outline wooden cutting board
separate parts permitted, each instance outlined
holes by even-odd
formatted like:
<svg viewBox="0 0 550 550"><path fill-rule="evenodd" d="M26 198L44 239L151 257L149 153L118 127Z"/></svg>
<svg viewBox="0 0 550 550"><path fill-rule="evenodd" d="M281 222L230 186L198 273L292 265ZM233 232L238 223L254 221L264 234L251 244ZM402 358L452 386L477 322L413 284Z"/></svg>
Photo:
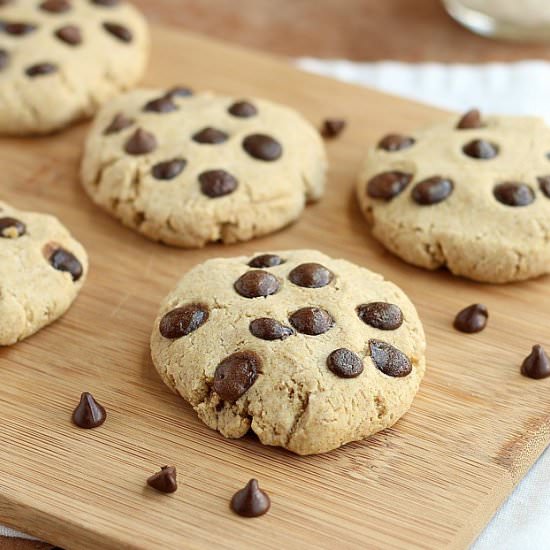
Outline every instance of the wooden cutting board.
<svg viewBox="0 0 550 550"><path fill-rule="evenodd" d="M325 200L310 208L295 226L266 238L235 246L211 246L199 251L177 250L146 241L94 207L79 186L77 171L86 124L48 139L0 139L2 175L0 198L22 208L50 212L60 217L89 250L92 268L82 295L63 319L24 342L0 352L0 521L68 549L339 548L466 548L550 440L550 380L534 381L519 376L519 364L534 342L550 346L550 281L546 278L522 284L499 286L475 284L441 272L430 273L408 266L385 252L369 235L353 196L354 179L365 147L389 130L405 131L440 120L444 114L422 106L297 71L279 60L158 27L154 33L154 52L147 83L166 87L176 81L200 89L208 88L241 96L263 96L295 106L317 125L324 116L342 116L350 120L349 130L328 145L331 163L330 180ZM415 302L426 327L429 348L427 375L411 411L393 429L323 456L301 458L282 450L263 447L253 437L231 442L205 427L183 401L163 386L151 364L148 341L159 301L193 264L214 257L290 248L313 247L379 271L402 287ZM232 493L255 476L272 497L272 510L264 517L248 521L232 514L227 506ZM86 432L72 427L69 417L81 391L91 391L109 410L108 422L100 429ZM491 314L488 330L474 337L456 333L450 325L457 310L473 302L486 302ZM145 478L163 464L175 464L180 472L180 490L170 497L146 489Z"/></svg>

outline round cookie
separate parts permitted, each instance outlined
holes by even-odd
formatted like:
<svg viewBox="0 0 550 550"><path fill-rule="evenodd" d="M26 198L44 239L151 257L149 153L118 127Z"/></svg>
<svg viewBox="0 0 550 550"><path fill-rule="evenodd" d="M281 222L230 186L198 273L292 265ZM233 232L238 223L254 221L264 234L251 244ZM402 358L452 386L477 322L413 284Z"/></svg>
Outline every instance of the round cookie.
<svg viewBox="0 0 550 550"><path fill-rule="evenodd" d="M193 95L187 88L175 88L169 91L137 90L117 98L105 106L98 115L88 138L81 171L83 185L94 201L123 222L151 239L182 247L200 247L209 242L230 242L242 241L280 229L300 216L306 202L320 199L324 188L326 161L324 146L318 132L295 111L262 99L241 100L204 93Z"/></svg>
<svg viewBox="0 0 550 550"><path fill-rule="evenodd" d="M348 442L362 439L392 425L409 409L425 370L425 340L422 326L413 305L400 289L377 274L346 261L332 259L317 251L297 250L243 257L208 260L188 272L163 302L152 333L151 347L154 364L166 384L190 403L203 421L229 438L241 438L251 428L263 444L281 446L301 455L327 452Z"/></svg>
<svg viewBox="0 0 550 550"><path fill-rule="evenodd" d="M481 117L477 110L466 113L461 119L452 118L441 124L406 136L396 134L385 136L374 149L369 150L365 164L359 176L357 190L360 206L372 228L373 235L391 251L412 264L429 269L445 266L454 274L485 282L500 283L523 280L550 272L550 129L541 119L522 117Z"/></svg>
<svg viewBox="0 0 550 550"><path fill-rule="evenodd" d="M85 281L88 268L87 254L79 242L73 239L67 229L53 216L16 210L5 203L0 202L0 346L11 345L31 335L62 316L73 302Z"/></svg>
<svg viewBox="0 0 550 550"><path fill-rule="evenodd" d="M133 6L121 0L0 0L0 134L13 135L44 134L62 128L75 121L91 116L104 101L133 86L144 74L149 52L149 35L147 25L142 15Z"/></svg>

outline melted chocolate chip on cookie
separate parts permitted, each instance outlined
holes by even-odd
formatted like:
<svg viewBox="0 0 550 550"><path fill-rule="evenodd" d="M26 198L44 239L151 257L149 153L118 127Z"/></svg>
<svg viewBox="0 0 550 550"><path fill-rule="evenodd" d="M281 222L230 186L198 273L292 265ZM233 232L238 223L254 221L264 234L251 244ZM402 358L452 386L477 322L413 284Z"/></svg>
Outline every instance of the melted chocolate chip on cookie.
<svg viewBox="0 0 550 550"><path fill-rule="evenodd" d="M179 97L189 97L193 95L193 91L189 88L184 86L177 86L172 88L166 92L165 97L172 99Z"/></svg>
<svg viewBox="0 0 550 550"><path fill-rule="evenodd" d="M280 287L278 279L270 273L262 270L253 270L245 273L235 282L234 287L238 294L246 298L266 297L276 293Z"/></svg>
<svg viewBox="0 0 550 550"><path fill-rule="evenodd" d="M461 118L457 124L456 129L478 129L482 127L482 123L480 111L477 109L472 109L464 114Z"/></svg>
<svg viewBox="0 0 550 550"><path fill-rule="evenodd" d="M155 179L160 180L171 180L175 178L182 173L185 168L187 164L187 160L180 158L170 160L161 162L154 165L152 169L152 174Z"/></svg>
<svg viewBox="0 0 550 550"><path fill-rule="evenodd" d="M229 137L227 133L212 127L206 127L196 133L192 136L193 141L202 144L219 144L223 143L228 140Z"/></svg>
<svg viewBox="0 0 550 550"><path fill-rule="evenodd" d="M314 262L301 264L294 268L289 274L289 280L295 285L307 288L319 288L329 285L333 278L332 272L322 265Z"/></svg>
<svg viewBox="0 0 550 550"><path fill-rule="evenodd" d="M199 175L199 180L202 193L211 198L218 198L232 193L238 188L238 180L228 172L223 169L205 171Z"/></svg>
<svg viewBox="0 0 550 550"><path fill-rule="evenodd" d="M293 329L284 325L283 325L274 319L265 317L266 318L259 318L252 321L249 326L250 332L256 337L261 339L270 341L277 340L283 340L294 334Z"/></svg>
<svg viewBox="0 0 550 550"><path fill-rule="evenodd" d="M163 316L159 324L159 331L162 336L169 339L174 339L183 337L188 335L196 330L206 323L209 317L209 307L203 304L191 304L179 307L170 311Z"/></svg>
<svg viewBox="0 0 550 550"><path fill-rule="evenodd" d="M213 389L223 401L234 402L249 390L256 381L261 368L262 362L259 356L255 352L246 350L234 353L223 360L217 367L214 374Z"/></svg>
<svg viewBox="0 0 550 550"><path fill-rule="evenodd" d="M341 348L332 352L327 359L327 367L337 376L343 378L354 378L360 375L364 369L362 360L357 354L350 350L345 348Z"/></svg>
<svg viewBox="0 0 550 550"><path fill-rule="evenodd" d="M117 133L135 124L135 120L128 117L121 113L117 113L114 117L111 123L105 129L103 133L106 135Z"/></svg>
<svg viewBox="0 0 550 550"><path fill-rule="evenodd" d="M388 376L395 377L404 377L410 374L412 370L412 366L408 358L399 350L390 344L379 340L372 339L369 342L370 355L375 366L382 372Z"/></svg>
<svg viewBox="0 0 550 550"><path fill-rule="evenodd" d="M71 8L71 3L67 0L44 0L40 5L40 9L44 11L57 14L58 13L63 13L69 11Z"/></svg>
<svg viewBox="0 0 550 550"><path fill-rule="evenodd" d="M417 204L424 205L431 205L439 203L447 199L452 194L454 187L454 183L451 179L438 176L433 176L422 181L416 184L412 191L412 198Z"/></svg>
<svg viewBox="0 0 550 550"><path fill-rule="evenodd" d="M259 268L267 268L277 266L282 264L286 262L279 256L272 254L265 254L254 257L248 264L250 267Z"/></svg>
<svg viewBox="0 0 550 550"><path fill-rule="evenodd" d="M492 159L498 155L499 150L498 146L483 139L476 139L464 145L462 149L464 153L468 156L472 158L483 160L487 160Z"/></svg>
<svg viewBox="0 0 550 550"><path fill-rule="evenodd" d="M245 151L252 157L258 160L269 162L278 160L282 156L283 152L281 144L276 140L270 136L262 134L254 134L246 137L243 141L242 145Z"/></svg>
<svg viewBox="0 0 550 550"><path fill-rule="evenodd" d="M38 26L30 23L22 22L4 22L0 21L0 30L12 36L24 36L33 32L37 30Z"/></svg>
<svg viewBox="0 0 550 550"><path fill-rule="evenodd" d="M399 171L389 171L378 174L370 179L367 185L367 193L371 198L382 199L388 201L399 195L409 184L413 178L412 174L406 173Z"/></svg>
<svg viewBox="0 0 550 550"><path fill-rule="evenodd" d="M305 307L298 310L291 315L289 319L292 326L299 332L303 334L314 336L320 335L326 332L332 328L334 324L334 320L330 314L325 310L317 307Z"/></svg>
<svg viewBox="0 0 550 550"><path fill-rule="evenodd" d="M496 185L493 192L495 198L501 203L513 207L520 207L527 206L535 201L535 195L531 187L526 184L518 182L506 182Z"/></svg>
<svg viewBox="0 0 550 550"><path fill-rule="evenodd" d="M21 221L17 219L10 217L4 217L0 219L0 237L14 239L23 236L26 232L26 225Z"/></svg>
<svg viewBox="0 0 550 550"><path fill-rule="evenodd" d="M76 46L82 44L82 34L79 27L72 25L65 25L57 30L54 35L60 40L71 46Z"/></svg>
<svg viewBox="0 0 550 550"><path fill-rule="evenodd" d="M228 108L228 112L232 115L236 117L243 118L249 118L255 116L258 112L256 107L251 103L247 101L242 100L234 103Z"/></svg>
<svg viewBox="0 0 550 550"><path fill-rule="evenodd" d="M83 273L82 263L70 252L62 248L55 248L49 257L49 261L53 268L59 271L70 273L74 282L78 281L81 277Z"/></svg>
<svg viewBox="0 0 550 550"><path fill-rule="evenodd" d="M372 302L367 304L363 304L357 307L357 314L364 323L375 328L382 330L396 330L403 324L403 315L401 310L397 305L384 302Z"/></svg>
<svg viewBox="0 0 550 550"><path fill-rule="evenodd" d="M546 197L550 198L550 175L546 175L548 176L541 176L537 178L538 184L539 182L539 187L541 191Z"/></svg>
<svg viewBox="0 0 550 550"><path fill-rule="evenodd" d="M388 134L382 138L379 142L377 147L384 150L389 152L393 152L405 149L412 147L415 143L415 139L409 136L402 135L398 134Z"/></svg>
<svg viewBox="0 0 550 550"><path fill-rule="evenodd" d="M126 27L120 24L111 22L103 22L103 28L110 34L120 41L126 43L130 43L133 39L133 35L131 31Z"/></svg>
<svg viewBox="0 0 550 550"><path fill-rule="evenodd" d="M39 63L33 65L29 67L25 70L26 75L32 78L49 75L57 72L59 68L55 64L47 62Z"/></svg>
<svg viewBox="0 0 550 550"><path fill-rule="evenodd" d="M127 141L125 145L125 150L128 154L136 156L150 153L157 148L157 141L154 135L141 128L138 128Z"/></svg>
<svg viewBox="0 0 550 550"><path fill-rule="evenodd" d="M153 99L146 103L143 109L145 112L166 113L172 112L178 110L177 105L172 101L171 97L166 95L159 98Z"/></svg>

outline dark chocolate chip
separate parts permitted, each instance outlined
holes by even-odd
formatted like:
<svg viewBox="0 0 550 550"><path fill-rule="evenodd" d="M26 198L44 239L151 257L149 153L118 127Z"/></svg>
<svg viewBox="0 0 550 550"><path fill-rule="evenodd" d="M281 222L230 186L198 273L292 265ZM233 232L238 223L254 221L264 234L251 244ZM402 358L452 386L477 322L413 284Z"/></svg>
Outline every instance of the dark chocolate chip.
<svg viewBox="0 0 550 550"><path fill-rule="evenodd" d="M325 138L333 138L337 137L342 133L345 128L347 123L344 119L324 119L321 129L321 135Z"/></svg>
<svg viewBox="0 0 550 550"><path fill-rule="evenodd" d="M278 160L282 156L283 150L281 144L273 138L267 135L261 134L253 134L246 137L243 141L242 145L245 151L252 157L256 159L269 162Z"/></svg>
<svg viewBox="0 0 550 550"><path fill-rule="evenodd" d="M224 196L232 193L238 188L238 180L225 170L218 169L203 172L199 176L200 187L203 194L211 198L215 198Z"/></svg>
<svg viewBox="0 0 550 550"><path fill-rule="evenodd" d="M72 416L72 420L75 425L81 428L88 429L99 427L105 422L107 415L105 408L95 400L91 393L86 392L81 394L80 402L73 412Z"/></svg>
<svg viewBox="0 0 550 550"><path fill-rule="evenodd" d="M72 46L80 45L82 42L82 35L79 27L72 25L67 25L58 29L55 34L60 40Z"/></svg>
<svg viewBox="0 0 550 550"><path fill-rule="evenodd" d="M48 62L41 63L35 64L26 69L25 73L31 78L48 75L57 72L58 68L56 65Z"/></svg>
<svg viewBox="0 0 550 550"><path fill-rule="evenodd" d="M488 319L488 310L486 306L482 304L473 304L463 309L456 315L453 326L458 331L466 333L476 333L482 331L486 326Z"/></svg>
<svg viewBox="0 0 550 550"><path fill-rule="evenodd" d="M54 13L61 13L69 11L71 8L71 3L67 0L44 0L40 5L40 9L47 12Z"/></svg>
<svg viewBox="0 0 550 550"><path fill-rule="evenodd" d="M399 350L390 344L379 340L371 339L369 343L370 354L374 364L380 371L389 376L396 377L404 377L410 374L412 370L412 366L408 358Z"/></svg>
<svg viewBox="0 0 550 550"><path fill-rule="evenodd" d="M370 302L372 303L363 304L357 307L357 314L362 321L368 325L381 330L396 330L403 324L403 315L401 310L397 305L384 302Z"/></svg>
<svg viewBox="0 0 550 550"><path fill-rule="evenodd" d="M165 95L161 97L154 99L146 103L143 110L147 112L164 113L172 112L178 110L177 105L172 101L171 97Z"/></svg>
<svg viewBox="0 0 550 550"><path fill-rule="evenodd" d="M454 189L454 184L451 179L438 176L433 176L420 182L415 185L412 191L412 197L415 202L421 205L431 205L439 203L447 199L452 193Z"/></svg>
<svg viewBox="0 0 550 550"><path fill-rule="evenodd" d="M175 178L185 169L187 162L185 159L179 158L166 161L155 164L152 169L152 174L155 179L162 180L171 180Z"/></svg>
<svg viewBox="0 0 550 550"><path fill-rule="evenodd" d="M408 186L412 179L412 174L396 171L389 171L378 174L369 180L367 186L367 194L371 197L377 199L382 199L388 201L392 199L398 195Z"/></svg>
<svg viewBox="0 0 550 550"><path fill-rule="evenodd" d="M142 129L143 128L138 128L127 141L125 145L125 151L131 155L140 155L147 154L153 151L157 148L157 140L153 134Z"/></svg>
<svg viewBox="0 0 550 550"><path fill-rule="evenodd" d="M91 3L98 6L105 7L111 7L116 6L119 4L120 0L91 0Z"/></svg>
<svg viewBox="0 0 550 550"><path fill-rule="evenodd" d="M8 66L9 62L9 55L8 51L4 49L0 49L0 71L4 69Z"/></svg>
<svg viewBox="0 0 550 550"><path fill-rule="evenodd" d="M550 361L542 346L538 345L534 345L531 352L524 360L521 367L521 372L524 376L535 379L542 379L550 376Z"/></svg>
<svg viewBox="0 0 550 550"><path fill-rule="evenodd" d="M114 117L112 121L109 125L104 131L104 135L108 135L110 134L117 133L127 128L132 126L135 122L135 120L128 117L121 113L117 113Z"/></svg>
<svg viewBox="0 0 550 550"><path fill-rule="evenodd" d="M177 97L189 97L193 95L193 91L190 88L182 86L177 86L172 88L166 92L165 97L167 97L171 99L173 99Z"/></svg>
<svg viewBox="0 0 550 550"><path fill-rule="evenodd" d="M320 335L326 332L332 328L334 324L334 320L330 314L325 310L317 307L306 307L298 310L291 315L289 320L292 326L299 332L303 334L314 336Z"/></svg>
<svg viewBox="0 0 550 550"><path fill-rule="evenodd" d="M546 176L541 176L537 178L538 184L539 182L539 187L541 191L546 197L550 198L550 175ZM1 61L0 64L1 66Z"/></svg>
<svg viewBox="0 0 550 550"><path fill-rule="evenodd" d="M405 149L412 147L415 143L415 139L411 137L398 134L388 134L381 139L378 144L378 148L391 152L397 151Z"/></svg>
<svg viewBox="0 0 550 550"><path fill-rule="evenodd" d="M131 31L126 27L120 24L109 22L103 23L103 28L109 33L120 41L126 43L130 43L133 39L133 35Z"/></svg>
<svg viewBox="0 0 550 550"><path fill-rule="evenodd" d="M235 290L242 296L248 298L265 297L276 293L279 289L279 283L276 277L266 271L260 270L251 270L242 275L235 283L234 286Z"/></svg>
<svg viewBox="0 0 550 550"><path fill-rule="evenodd" d="M259 268L267 268L277 266L282 264L286 262L279 256L271 254L265 254L254 257L248 264L250 267Z"/></svg>
<svg viewBox="0 0 550 550"><path fill-rule="evenodd" d="M485 160L491 159L497 156L499 150L498 146L487 141L482 139L476 139L464 145L462 149L464 153L468 156L472 158L478 159Z"/></svg>
<svg viewBox="0 0 550 550"><path fill-rule="evenodd" d="M462 116L457 124L456 129L477 129L482 127L481 115L479 109L472 109L467 112Z"/></svg>
<svg viewBox="0 0 550 550"><path fill-rule="evenodd" d="M14 239L23 236L26 232L26 225L21 221L17 219L10 217L4 217L0 219L0 237Z"/></svg>
<svg viewBox="0 0 550 550"><path fill-rule="evenodd" d="M258 112L255 106L249 102L242 100L234 103L228 108L228 112L232 115L236 117L243 118L247 118L255 116Z"/></svg>
<svg viewBox="0 0 550 550"><path fill-rule="evenodd" d="M177 475L176 468L171 466L162 466L160 471L157 472L147 479L147 485L155 489L160 492L168 494L173 493L177 490Z"/></svg>
<svg viewBox="0 0 550 550"><path fill-rule="evenodd" d="M265 340L273 341L274 340L282 340L294 334L293 329L284 325L283 325L274 319L265 317L266 318L259 318L252 321L249 326L250 332L256 337Z"/></svg>
<svg viewBox="0 0 550 550"><path fill-rule="evenodd" d="M0 22L0 30L2 30L8 34L14 36L23 36L29 34L33 32L38 28L37 25L32 24L23 22Z"/></svg>
<svg viewBox="0 0 550 550"><path fill-rule="evenodd" d="M517 182L505 182L495 186L493 193L496 199L500 202L508 206L517 207L522 207L531 204L535 199L535 195L531 187L523 183Z"/></svg>
<svg viewBox="0 0 550 550"><path fill-rule="evenodd" d="M268 495L260 489L256 479L251 479L245 487L234 494L231 501L231 509L237 514L244 517L258 517L266 513L270 507L270 500Z"/></svg>
<svg viewBox="0 0 550 550"><path fill-rule="evenodd" d="M363 363L361 359L357 354L350 350L345 348L341 348L332 352L327 359L327 367L337 376L343 378L354 378L360 375L363 371Z"/></svg>
<svg viewBox="0 0 550 550"><path fill-rule="evenodd" d="M188 305L176 308L170 311L163 316L159 324L159 331L162 336L169 339L174 339L186 336L193 332L206 323L209 317L209 309L207 305L194 303Z"/></svg>
<svg viewBox="0 0 550 550"><path fill-rule="evenodd" d="M74 282L78 281L81 277L83 273L82 263L70 252L62 248L58 248L53 251L49 258L49 261L53 268L62 272L69 272Z"/></svg>
<svg viewBox="0 0 550 550"><path fill-rule="evenodd" d="M201 130L193 135L192 138L195 142L202 144L219 144L225 142L230 137L226 133L222 131L215 128L210 127L206 127Z"/></svg>
<svg viewBox="0 0 550 550"><path fill-rule="evenodd" d="M295 285L307 288L319 288L329 285L333 278L333 273L321 264L315 263L302 263L289 272L289 280Z"/></svg>
<svg viewBox="0 0 550 550"><path fill-rule="evenodd" d="M234 353L223 360L217 367L214 374L213 389L223 401L235 402L238 399L255 383L262 364L260 357L254 351L243 351Z"/></svg>

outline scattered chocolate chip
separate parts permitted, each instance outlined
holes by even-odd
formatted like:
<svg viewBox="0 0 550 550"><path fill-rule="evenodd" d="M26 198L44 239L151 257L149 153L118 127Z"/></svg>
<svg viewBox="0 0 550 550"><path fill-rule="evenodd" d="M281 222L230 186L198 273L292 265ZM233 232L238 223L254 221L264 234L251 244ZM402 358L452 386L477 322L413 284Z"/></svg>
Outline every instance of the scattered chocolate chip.
<svg viewBox="0 0 550 550"><path fill-rule="evenodd" d="M8 51L4 49L0 49L0 70L4 69L8 66L9 62L9 55Z"/></svg>
<svg viewBox="0 0 550 550"><path fill-rule="evenodd" d="M230 137L226 133L222 131L215 128L210 127L206 127L196 133L192 137L193 141L203 144L219 144L225 142Z"/></svg>
<svg viewBox="0 0 550 550"><path fill-rule="evenodd" d="M292 326L299 332L303 334L314 336L320 335L326 332L332 328L334 324L334 320L330 314L325 310L317 307L305 307L298 310L291 315L289 320Z"/></svg>
<svg viewBox="0 0 550 550"><path fill-rule="evenodd" d="M453 326L458 331L466 333L476 333L482 331L486 326L488 319L488 310L486 306L482 304L473 304L463 309L456 315Z"/></svg>
<svg viewBox="0 0 550 550"><path fill-rule="evenodd" d="M153 134L142 129L143 128L138 128L127 141L125 145L125 151L131 155L140 155L147 154L153 151L157 148L157 140Z"/></svg>
<svg viewBox="0 0 550 550"><path fill-rule="evenodd" d="M33 24L22 22L0 22L0 30L2 30L8 34L14 36L23 36L31 33L35 31L38 27Z"/></svg>
<svg viewBox="0 0 550 550"><path fill-rule="evenodd" d="M310 288L319 288L329 285L333 278L333 273L321 264L315 263L306 263L296 266L289 274L289 280L294 284L301 287Z"/></svg>
<svg viewBox="0 0 550 550"><path fill-rule="evenodd" d="M277 340L282 340L294 334L293 329L283 325L274 319L265 317L266 318L259 318L252 321L249 326L250 332L256 337L261 339L270 341Z"/></svg>
<svg viewBox="0 0 550 550"><path fill-rule="evenodd" d="M143 110L147 112L164 113L172 112L178 110L177 105L172 101L171 97L166 95L159 98L154 99L146 103Z"/></svg>
<svg viewBox="0 0 550 550"><path fill-rule="evenodd" d="M481 115L479 109L472 109L467 112L462 116L457 124L456 129L477 129L482 127Z"/></svg>
<svg viewBox="0 0 550 550"><path fill-rule="evenodd" d="M360 375L364 371L363 362L357 354L346 348L341 348L332 352L327 359L327 367L337 376L343 378L354 378Z"/></svg>
<svg viewBox="0 0 550 550"><path fill-rule="evenodd" d="M259 268L267 268L277 266L282 264L285 262L280 256L271 254L265 254L254 257L248 264L250 267Z"/></svg>
<svg viewBox="0 0 550 550"><path fill-rule="evenodd" d="M550 376L550 361L542 346L538 345L534 345L531 352L524 360L521 367L521 372L524 376L535 379L542 379Z"/></svg>
<svg viewBox="0 0 550 550"><path fill-rule="evenodd" d="M401 310L397 305L384 302L372 302L367 304L363 304L357 307L357 314L362 321L368 325L381 330L396 330L403 324L403 315Z"/></svg>
<svg viewBox="0 0 550 550"><path fill-rule="evenodd" d="M217 367L214 374L213 389L223 401L235 402L238 399L255 383L262 364L260 357L254 351L243 351L234 353L223 360Z"/></svg>
<svg viewBox="0 0 550 550"><path fill-rule="evenodd" d="M52 13L61 13L69 11L71 9L71 5L69 1L65 0L44 0L40 5L40 9Z"/></svg>
<svg viewBox="0 0 550 550"><path fill-rule="evenodd" d="M130 43L133 39L133 35L131 31L126 27L122 25L116 23L108 22L103 23L103 28L109 33L119 40L126 43Z"/></svg>
<svg viewBox="0 0 550 550"><path fill-rule="evenodd" d="M550 175L546 176L542 176L537 178L538 184L539 182L539 187L541 191L546 197L550 198ZM1 67L1 60L0 62L0 69Z"/></svg>
<svg viewBox="0 0 550 550"><path fill-rule="evenodd" d="M234 103L228 108L228 112L232 115L236 117L243 118L248 118L257 115L258 111L254 105L247 101L242 100Z"/></svg>
<svg viewBox="0 0 550 550"><path fill-rule="evenodd" d="M165 97L172 99L176 97L188 97L193 95L193 91L190 88L182 86L176 86L166 92Z"/></svg>
<svg viewBox="0 0 550 550"><path fill-rule="evenodd" d="M104 135L108 135L110 134L117 133L131 126L135 123L135 120L128 117L121 113L117 113L114 117L112 121L109 125L104 131Z"/></svg>
<svg viewBox="0 0 550 550"><path fill-rule="evenodd" d="M238 188L238 180L225 170L218 169L216 170L209 170L204 172L199 175L199 180L202 193L211 198L221 197L232 193Z"/></svg>
<svg viewBox="0 0 550 550"><path fill-rule="evenodd" d="M412 147L415 143L415 139L411 137L398 134L388 134L381 139L378 143L378 148L391 152L397 151L405 149Z"/></svg>
<svg viewBox="0 0 550 550"><path fill-rule="evenodd" d="M97 5L97 6L108 7L112 7L118 5L120 0L91 0L91 3Z"/></svg>
<svg viewBox="0 0 550 550"><path fill-rule="evenodd" d="M431 205L439 203L448 198L452 193L454 189L454 183L451 179L438 176L433 176L420 182L415 185L412 191L412 197L415 202L421 205Z"/></svg>
<svg viewBox="0 0 550 550"><path fill-rule="evenodd" d="M531 204L535 199L535 195L531 187L523 183L515 182L505 182L495 186L493 193L496 199L500 202L508 206L517 207L522 207Z"/></svg>
<svg viewBox="0 0 550 550"><path fill-rule="evenodd" d="M85 392L81 394L80 402L74 410L72 416L72 420L75 425L81 428L88 429L99 427L105 422L107 415L105 408L95 400L91 393Z"/></svg>
<svg viewBox="0 0 550 550"><path fill-rule="evenodd" d="M159 331L162 336L169 339L174 339L186 336L193 332L206 323L209 317L209 307L203 304L190 304L188 305L176 308L170 311L163 316L159 324Z"/></svg>
<svg viewBox="0 0 550 550"><path fill-rule="evenodd" d="M235 283L234 286L235 290L242 296L248 298L265 297L276 293L279 289L279 283L276 277L266 271L260 270L251 270L242 275Z"/></svg>
<svg viewBox="0 0 550 550"><path fill-rule="evenodd" d="M368 181L367 188L367 194L371 197L377 199L382 199L388 201L392 199L398 195L408 186L412 179L412 174L406 173L399 171L387 171L376 175Z"/></svg>
<svg viewBox="0 0 550 550"><path fill-rule="evenodd" d="M497 146L485 140L481 139L477 139L470 142L463 146L463 151L467 156L478 159L486 160L491 159L497 156L499 150Z"/></svg>
<svg viewBox="0 0 550 550"><path fill-rule="evenodd" d="M82 35L80 30L78 26L72 25L67 25L58 29L55 34L60 40L72 46L80 45L82 42Z"/></svg>
<svg viewBox="0 0 550 550"><path fill-rule="evenodd" d="M26 225L21 221L17 219L10 217L4 217L0 219L0 237L13 239L22 236L26 233Z"/></svg>
<svg viewBox="0 0 550 550"><path fill-rule="evenodd" d="M282 156L283 150L281 144L273 138L267 135L261 134L253 134L246 137L243 141L242 145L245 151L252 157L256 159L269 162L278 160Z"/></svg>
<svg viewBox="0 0 550 550"><path fill-rule="evenodd" d="M74 282L78 281L81 277L83 273L82 263L70 252L62 248L58 248L53 251L49 258L49 261L53 268L59 271L70 273Z"/></svg>
<svg viewBox="0 0 550 550"><path fill-rule="evenodd" d="M251 479L244 488L236 492L232 498L231 503L231 509L237 514L244 517L258 517L266 513L270 507L270 500L268 495L259 488L258 481L255 479Z"/></svg>
<svg viewBox="0 0 550 550"><path fill-rule="evenodd" d="M325 138L334 138L339 136L345 128L347 123L344 119L324 119L321 129L321 135Z"/></svg>
<svg viewBox="0 0 550 550"><path fill-rule="evenodd" d="M162 180L171 180L177 177L185 168L187 164L187 160L180 158L170 160L166 161L155 164L152 169L152 174L155 179Z"/></svg>
<svg viewBox="0 0 550 550"><path fill-rule="evenodd" d="M55 64L45 62L41 63L35 64L26 69L25 72L29 77L35 77L48 75L57 72L58 68Z"/></svg>
<svg viewBox="0 0 550 550"><path fill-rule="evenodd" d="M171 466L162 466L160 471L157 472L147 479L147 485L155 489L160 492L168 494L173 493L177 490L177 475L176 468Z"/></svg>
<svg viewBox="0 0 550 550"><path fill-rule="evenodd" d="M370 354L374 364L380 371L389 376L396 377L404 377L410 374L412 370L412 366L408 358L399 350L390 344L379 340L371 339L369 343Z"/></svg>

